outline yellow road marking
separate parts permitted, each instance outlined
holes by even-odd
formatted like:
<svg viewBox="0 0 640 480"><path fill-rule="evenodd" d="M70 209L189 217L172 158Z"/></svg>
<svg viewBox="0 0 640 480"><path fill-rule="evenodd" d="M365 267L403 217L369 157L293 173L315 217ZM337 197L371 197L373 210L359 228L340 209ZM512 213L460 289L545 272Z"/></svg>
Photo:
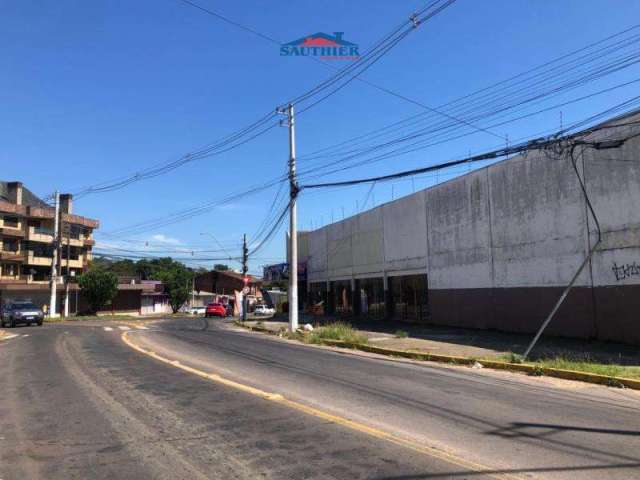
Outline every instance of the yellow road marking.
<svg viewBox="0 0 640 480"><path fill-rule="evenodd" d="M215 373L208 373L183 364L176 360L171 360L152 351L139 346L132 342L128 337L128 332L123 332L121 336L124 343L135 350L162 362L198 376L267 400L275 402L316 417L389 442L476 472L483 473L493 478L504 480L522 480L523 477L505 473L490 473L495 469L473 462L464 459L436 448L423 445L370 426L314 408L286 398L281 394L264 391L223 377Z"/></svg>

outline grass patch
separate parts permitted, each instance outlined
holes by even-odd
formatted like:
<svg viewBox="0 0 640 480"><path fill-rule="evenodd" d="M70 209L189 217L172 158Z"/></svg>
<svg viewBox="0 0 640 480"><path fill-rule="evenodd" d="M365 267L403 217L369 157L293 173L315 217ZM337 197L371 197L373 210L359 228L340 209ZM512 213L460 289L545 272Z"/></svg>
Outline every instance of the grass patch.
<svg viewBox="0 0 640 480"><path fill-rule="evenodd" d="M497 358L499 361L503 361L509 363L515 363L517 364L522 363L522 357L518 354L511 352L509 352L498 356Z"/></svg>
<svg viewBox="0 0 640 480"><path fill-rule="evenodd" d="M394 334L395 338L406 338L408 337L408 333L406 331L402 330L396 330L396 332Z"/></svg>
<svg viewBox="0 0 640 480"><path fill-rule="evenodd" d="M640 366L624 366L613 364L607 364L599 363L587 360L576 360L564 357L556 357L537 361L534 363L544 367L585 372L611 377L619 377L640 379Z"/></svg>
<svg viewBox="0 0 640 480"><path fill-rule="evenodd" d="M554 357L543 358L526 362L526 364L532 365L535 369L532 375L537 376L544 375L544 368L550 368L597 374L612 378L613 383L616 383L612 377L618 377L634 379L640 379L640 366L625 366L613 363L604 363L591 358L587 354L578 358L569 356L561 355ZM513 363L523 363L521 355L510 352L498 356L497 360Z"/></svg>
<svg viewBox="0 0 640 480"><path fill-rule="evenodd" d="M365 344L369 341L366 336L360 333L348 323L344 322L335 322L315 329L304 337L308 343L322 343L323 340L338 340L355 344Z"/></svg>

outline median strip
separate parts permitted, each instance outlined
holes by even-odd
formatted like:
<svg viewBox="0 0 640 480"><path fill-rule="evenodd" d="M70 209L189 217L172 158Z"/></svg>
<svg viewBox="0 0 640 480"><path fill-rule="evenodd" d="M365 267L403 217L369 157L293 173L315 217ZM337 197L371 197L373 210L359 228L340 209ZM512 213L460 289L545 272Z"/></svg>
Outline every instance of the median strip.
<svg viewBox="0 0 640 480"><path fill-rule="evenodd" d="M315 342L327 346L363 351L387 356L403 358L420 361L428 361L459 365L471 366L479 364L486 368L519 372L534 376L544 376L615 387L621 387L640 390L640 380L614 376L601 375L592 373L561 369L525 363L516 363L493 360L486 360L467 357L392 349L356 342L328 339L320 339ZM249 330L272 335L280 335L280 333L261 326L246 325L241 322L234 322L239 326Z"/></svg>

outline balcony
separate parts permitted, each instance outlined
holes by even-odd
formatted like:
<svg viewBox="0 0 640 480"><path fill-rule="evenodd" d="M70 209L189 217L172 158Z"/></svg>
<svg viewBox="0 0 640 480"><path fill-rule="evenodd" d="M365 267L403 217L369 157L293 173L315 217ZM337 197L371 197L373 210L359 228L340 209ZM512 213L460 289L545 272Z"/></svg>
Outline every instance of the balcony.
<svg viewBox="0 0 640 480"><path fill-rule="evenodd" d="M7 236L22 238L25 236L24 232L19 226L17 227L8 227L4 226L6 227L0 227L0 235Z"/></svg>
<svg viewBox="0 0 640 480"><path fill-rule="evenodd" d="M83 247L84 245L83 240L80 238L76 238L64 236L63 237L61 241L63 248L68 244L71 246L76 247Z"/></svg>
<svg viewBox="0 0 640 480"><path fill-rule="evenodd" d="M23 275L17 276L0 276L0 285L24 285L31 284L40 285L44 285L49 283L49 279L45 276Z"/></svg>
<svg viewBox="0 0 640 480"><path fill-rule="evenodd" d="M28 282L27 277L29 276L20 275L22 276L0 276L0 285L15 284L24 284Z"/></svg>
<svg viewBox="0 0 640 480"><path fill-rule="evenodd" d="M60 264L61 268L65 268L67 267L71 268L82 269L83 267L83 262L82 257L78 257L77 259L73 259L73 258L68 261L64 258L60 260Z"/></svg>
<svg viewBox="0 0 640 480"><path fill-rule="evenodd" d="M20 262L24 261L24 252L20 251L10 251L0 250L0 260L7 261Z"/></svg>
<svg viewBox="0 0 640 480"><path fill-rule="evenodd" d="M45 243L53 243L54 233L52 230L39 227L34 227L32 226L28 228L27 239L31 241Z"/></svg>
<svg viewBox="0 0 640 480"><path fill-rule="evenodd" d="M52 258L50 257L36 256L33 251L29 251L25 261L28 265L41 266L52 266Z"/></svg>
<svg viewBox="0 0 640 480"><path fill-rule="evenodd" d="M85 237L83 241L83 246L87 247L91 247L95 246L95 240L91 238L87 238Z"/></svg>

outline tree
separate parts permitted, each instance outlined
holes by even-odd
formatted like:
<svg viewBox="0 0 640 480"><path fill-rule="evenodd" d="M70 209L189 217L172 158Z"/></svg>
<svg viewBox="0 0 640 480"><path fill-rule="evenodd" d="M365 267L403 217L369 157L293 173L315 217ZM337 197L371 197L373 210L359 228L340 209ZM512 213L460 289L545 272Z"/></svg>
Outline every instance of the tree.
<svg viewBox="0 0 640 480"><path fill-rule="evenodd" d="M228 271L229 269L228 265L224 264L215 264L214 266L214 270L219 271Z"/></svg>
<svg viewBox="0 0 640 480"><path fill-rule="evenodd" d="M115 274L98 267L94 267L80 276L78 282L83 294L89 305L91 313L95 313L114 298L117 293L117 278Z"/></svg>
<svg viewBox="0 0 640 480"><path fill-rule="evenodd" d="M152 277L163 282L165 290L169 297L169 302L174 313L176 313L188 299L191 291L193 272L181 263L173 261L170 264L165 262L157 268Z"/></svg>

